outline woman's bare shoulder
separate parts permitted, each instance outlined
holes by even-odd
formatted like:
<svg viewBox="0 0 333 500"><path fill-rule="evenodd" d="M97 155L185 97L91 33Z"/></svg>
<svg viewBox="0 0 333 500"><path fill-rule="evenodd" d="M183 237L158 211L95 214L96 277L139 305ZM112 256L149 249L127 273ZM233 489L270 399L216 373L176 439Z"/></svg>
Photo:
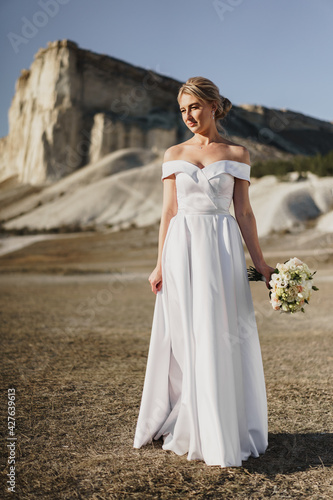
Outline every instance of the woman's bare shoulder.
<svg viewBox="0 0 333 500"><path fill-rule="evenodd" d="M245 146L241 145L236 145L235 148L234 155L235 153L235 160L240 162L243 163L250 165L250 154L248 150Z"/></svg>
<svg viewBox="0 0 333 500"><path fill-rule="evenodd" d="M227 153L228 158L242 163L246 163L250 165L250 154L247 148L241 144L231 143L231 141L229 145L228 143L228 155Z"/></svg>
<svg viewBox="0 0 333 500"><path fill-rule="evenodd" d="M171 161L179 159L183 149L181 144L177 144L170 147L165 151L164 156L164 162Z"/></svg>

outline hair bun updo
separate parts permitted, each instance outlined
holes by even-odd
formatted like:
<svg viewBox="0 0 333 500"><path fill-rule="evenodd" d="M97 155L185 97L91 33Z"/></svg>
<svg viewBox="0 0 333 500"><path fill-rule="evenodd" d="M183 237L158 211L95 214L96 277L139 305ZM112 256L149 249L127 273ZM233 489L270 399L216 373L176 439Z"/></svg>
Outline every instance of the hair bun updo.
<svg viewBox="0 0 333 500"><path fill-rule="evenodd" d="M231 101L225 97L220 95L219 88L209 79L200 76L198 77L191 77L180 87L177 98L178 104L182 94L189 94L201 101L212 102L216 102L217 107L215 113L215 120L218 131L226 132L219 122L226 117L232 107Z"/></svg>

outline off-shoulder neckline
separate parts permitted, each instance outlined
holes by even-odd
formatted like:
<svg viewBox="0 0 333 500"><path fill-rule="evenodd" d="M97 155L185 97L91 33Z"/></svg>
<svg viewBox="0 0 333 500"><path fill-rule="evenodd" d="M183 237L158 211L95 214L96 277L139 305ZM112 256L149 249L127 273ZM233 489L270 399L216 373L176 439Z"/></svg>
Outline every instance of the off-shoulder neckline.
<svg viewBox="0 0 333 500"><path fill-rule="evenodd" d="M250 165L245 163L234 160L218 160L207 165L202 168L195 164L189 161L180 159L175 159L177 160L170 160L163 163L163 165L167 163L176 162L184 162L189 164L199 169L199 170L203 170L215 164L222 162L228 162L237 163L241 165L246 165L247 167L251 167Z"/></svg>

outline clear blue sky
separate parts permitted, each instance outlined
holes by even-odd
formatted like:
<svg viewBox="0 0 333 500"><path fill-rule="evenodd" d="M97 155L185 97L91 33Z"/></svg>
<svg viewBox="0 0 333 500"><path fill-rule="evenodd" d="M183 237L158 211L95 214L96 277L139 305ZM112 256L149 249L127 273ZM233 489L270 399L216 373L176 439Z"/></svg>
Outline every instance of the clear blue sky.
<svg viewBox="0 0 333 500"><path fill-rule="evenodd" d="M40 47L46 47L48 41L67 38L76 42L82 48L109 55L183 81L192 76L204 76L214 81L220 89L220 93L230 99L235 105L244 103L255 104L276 108L285 108L329 121L333 121L333 67L332 63L333 43L333 0L1 0L0 15L1 48L0 55L1 74L0 137L8 134L8 110L21 69L30 67L34 55ZM28 22L38 24L30 38L23 36L26 42L18 44L15 51L9 37L10 33L21 36Z"/></svg>

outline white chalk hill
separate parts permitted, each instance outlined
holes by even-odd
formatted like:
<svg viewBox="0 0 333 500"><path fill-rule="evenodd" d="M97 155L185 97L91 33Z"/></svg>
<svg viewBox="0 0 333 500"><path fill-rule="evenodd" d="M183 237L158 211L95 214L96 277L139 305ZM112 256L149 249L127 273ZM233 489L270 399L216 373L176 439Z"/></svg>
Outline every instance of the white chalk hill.
<svg viewBox="0 0 333 500"><path fill-rule="evenodd" d="M326 232L333 232L332 223L330 230L321 223L322 215L333 209L333 177L319 177L309 172L308 171L306 180L297 180L296 172L289 175L289 181L280 181L277 177L269 175L257 180L253 179L250 191L251 204L256 217L259 236L265 236L274 232L281 232L285 231L296 232L305 230L309 221L318 222L317 229Z"/></svg>
<svg viewBox="0 0 333 500"><path fill-rule="evenodd" d="M134 224L139 226L152 224L160 217L160 206L162 193L161 170L161 163L162 159L159 153L144 148L129 148L110 153L94 164L88 165L49 186L45 187L41 192L30 195L2 209L0 213L1 220L8 220L3 225L5 229L12 229L21 230L26 228L30 230L41 231L63 228L87 229L93 226L103 226L112 227L116 230Z"/></svg>
<svg viewBox="0 0 333 500"><path fill-rule="evenodd" d="M111 228L115 231L133 225L140 227L158 222L161 216L163 185L161 181L163 153L141 148L128 148L111 153L94 164L88 165L36 193L26 194L20 199L15 198L11 204L7 202L0 212L0 218L5 229L21 231L27 228L31 231L41 232L51 230L78 230ZM289 182L281 182L274 176L266 176L257 180L253 178L250 190L251 203L257 220L259 236L265 236L274 231L300 231L306 228L308 220L319 219L318 229L324 231L333 231L332 214L324 215L333 209L333 177L319 178L311 173L306 180L297 181L291 176Z"/></svg>

